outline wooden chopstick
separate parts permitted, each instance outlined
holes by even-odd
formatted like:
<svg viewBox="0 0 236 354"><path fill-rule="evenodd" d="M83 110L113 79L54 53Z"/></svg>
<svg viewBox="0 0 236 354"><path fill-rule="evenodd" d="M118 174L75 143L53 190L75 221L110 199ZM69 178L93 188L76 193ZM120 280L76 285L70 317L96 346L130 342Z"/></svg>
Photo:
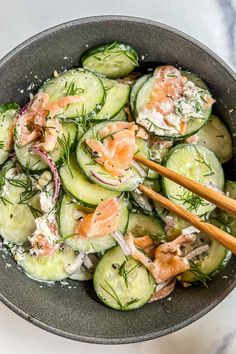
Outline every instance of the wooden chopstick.
<svg viewBox="0 0 236 354"><path fill-rule="evenodd" d="M176 172L156 163L145 158L140 156L135 156L134 159L139 162L162 175L162 176L166 177L176 183L189 190L219 207L225 210L231 214L236 215L236 201L226 196L215 191L188 178L177 173Z"/></svg>
<svg viewBox="0 0 236 354"><path fill-rule="evenodd" d="M176 204L171 201L158 193L150 189L143 185L139 185L139 189L144 193L150 198L155 201L161 204L165 208L174 213L202 232L208 235L230 250L232 253L236 254L236 238L227 233L213 225L202 220L197 216L194 215L183 207Z"/></svg>

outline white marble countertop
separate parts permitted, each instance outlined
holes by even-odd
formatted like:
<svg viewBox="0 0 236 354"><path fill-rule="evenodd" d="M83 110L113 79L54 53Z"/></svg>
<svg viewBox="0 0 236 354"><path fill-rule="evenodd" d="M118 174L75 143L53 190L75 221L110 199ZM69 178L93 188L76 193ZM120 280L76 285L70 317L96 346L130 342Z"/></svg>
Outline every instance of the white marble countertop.
<svg viewBox="0 0 236 354"><path fill-rule="evenodd" d="M65 21L81 17L106 14L116 14L129 15L148 18L168 24L186 32L201 41L212 49L234 68L236 69L236 0L147 0L143 1L131 0L88 0L84 1L74 0L42 0L38 1L26 0L1 0L0 43L0 58L14 47L24 40L42 30ZM236 354L236 290L234 290L222 303L203 318L191 325L173 334L154 340L142 343L118 346L110 346L94 345L76 342L55 336L40 329L20 318L2 304L0 304L0 354L46 354L108 353L151 354L157 353L170 354Z"/></svg>

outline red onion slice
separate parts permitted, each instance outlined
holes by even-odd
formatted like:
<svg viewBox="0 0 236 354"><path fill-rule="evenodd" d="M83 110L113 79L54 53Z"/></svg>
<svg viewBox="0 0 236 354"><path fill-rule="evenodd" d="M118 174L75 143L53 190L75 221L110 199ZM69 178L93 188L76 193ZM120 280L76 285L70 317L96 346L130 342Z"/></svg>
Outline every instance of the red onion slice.
<svg viewBox="0 0 236 354"><path fill-rule="evenodd" d="M22 114L26 113L27 110L29 106L30 102L29 102L23 106L20 110L19 115L24 115Z"/></svg>
<svg viewBox="0 0 236 354"><path fill-rule="evenodd" d="M213 190L214 191L219 193L220 194L224 195L225 193L219 188L211 182L207 182L203 184L205 185L204 186L208 187L208 188Z"/></svg>
<svg viewBox="0 0 236 354"><path fill-rule="evenodd" d="M189 226L189 227L182 229L182 235L188 235L196 233L197 233L201 232L196 228L192 226Z"/></svg>
<svg viewBox="0 0 236 354"><path fill-rule="evenodd" d="M107 185L112 186L118 186L121 184L125 183L131 178L134 176L134 171L130 170L131 171L127 172L125 176L118 178L116 179L118 180L111 180L103 176L99 175L99 173L95 172L92 170L90 170L91 175L98 181ZM141 176L139 177L145 178L147 174L145 170L142 168L140 164L135 161L133 161L131 165L132 169L134 169L136 173L137 173Z"/></svg>
<svg viewBox="0 0 236 354"><path fill-rule="evenodd" d="M161 290L167 285L168 285L169 282L170 284L170 280L171 282L173 278L169 278L169 279L163 282L156 285L155 292L157 292Z"/></svg>
<svg viewBox="0 0 236 354"><path fill-rule="evenodd" d="M83 263L85 255L85 253L80 253L75 259L72 263L65 267L65 269L68 274L72 274L76 272L79 268L80 269Z"/></svg>
<svg viewBox="0 0 236 354"><path fill-rule="evenodd" d="M115 230L112 234L112 235L116 241L117 241L121 248L124 254L125 255L127 256L131 254L131 251L129 246L126 241L125 241L121 232L117 230Z"/></svg>
<svg viewBox="0 0 236 354"><path fill-rule="evenodd" d="M209 245L207 244L202 246L201 246L192 250L192 251L187 254L185 258L189 260L190 260L196 256L198 256L202 254L203 253L207 252L209 249Z"/></svg>
<svg viewBox="0 0 236 354"><path fill-rule="evenodd" d="M30 147L29 150L29 152L31 152L37 155L48 164L53 174L54 178L55 189L54 191L53 198L52 198L54 202L58 199L60 192L61 183L60 178L58 173L57 168L54 162L50 156L45 152L41 149L37 147Z"/></svg>
<svg viewBox="0 0 236 354"><path fill-rule="evenodd" d="M166 297L171 294L175 287L176 280L175 278L171 278L166 281L157 285L154 293L149 301L150 302L156 301Z"/></svg>
<svg viewBox="0 0 236 354"><path fill-rule="evenodd" d="M117 180L112 180L108 179L103 176L101 176L97 173L91 170L90 171L91 175L98 181L103 183L107 185L114 186L118 186L123 183L127 182L129 179L133 177L133 175L128 174L124 177L122 177Z"/></svg>

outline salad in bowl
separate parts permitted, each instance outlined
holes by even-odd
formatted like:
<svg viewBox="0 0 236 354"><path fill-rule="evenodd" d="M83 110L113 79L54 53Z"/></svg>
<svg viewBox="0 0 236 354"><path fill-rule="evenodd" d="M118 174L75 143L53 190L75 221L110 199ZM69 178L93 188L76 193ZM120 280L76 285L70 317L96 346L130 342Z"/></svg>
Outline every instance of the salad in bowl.
<svg viewBox="0 0 236 354"><path fill-rule="evenodd" d="M81 67L56 72L52 67L52 76L32 95L25 106L19 107L15 102L0 105L0 208L1 212L0 232L3 242L20 268L32 279L42 282L62 281L67 278L77 281L92 280L97 297L106 305L117 310L129 310L136 309L151 301L155 301L170 295L178 283L187 288L200 283L207 287L212 277L226 266L232 254L227 249L148 198L139 189L139 185L143 184L211 223L236 236L235 218L217 209L214 205L135 161L134 157L138 155L151 159L220 193L224 193L236 199L236 182L225 180L222 164L230 160L232 156L232 139L228 129L221 119L211 113L215 100L205 82L195 74L171 65L151 65L147 70L139 66L139 58L135 49L126 44L115 42L89 48L81 57Z"/></svg>

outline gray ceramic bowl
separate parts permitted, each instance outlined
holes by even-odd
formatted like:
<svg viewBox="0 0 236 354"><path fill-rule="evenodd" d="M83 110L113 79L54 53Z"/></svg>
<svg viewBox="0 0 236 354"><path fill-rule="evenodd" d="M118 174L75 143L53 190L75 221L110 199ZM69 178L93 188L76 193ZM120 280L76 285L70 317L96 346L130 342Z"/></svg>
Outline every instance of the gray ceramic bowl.
<svg viewBox="0 0 236 354"><path fill-rule="evenodd" d="M27 88L32 81L39 87L41 80L48 78L54 70L60 70L66 67L78 66L80 54L87 48L102 43L116 40L130 44L148 61L173 64L196 73L208 83L212 93L216 100L215 110L227 123L232 133L236 133L235 123L236 119L236 76L228 66L211 51L195 40L176 30L155 22L137 18L112 16L86 18L63 24L43 32L25 42L0 61L0 102L16 101L23 105L28 99ZM177 330L193 322L208 312L227 296L236 285L236 256L232 258L225 270L210 283L208 289L200 286L186 289L179 286L171 296L171 302L164 299L158 302L149 304L135 311L127 312L120 312L109 309L100 303L97 299L90 283L72 283L72 290L66 285L43 286L25 276L8 256L4 255L12 266L5 268L5 260L0 256L0 299L15 312L32 323L51 332L71 339L95 343L110 344L126 343L146 340L162 336ZM235 178L235 155L226 172L230 178ZM235 109L230 115L229 109ZM36 74L38 79L32 77Z"/></svg>

